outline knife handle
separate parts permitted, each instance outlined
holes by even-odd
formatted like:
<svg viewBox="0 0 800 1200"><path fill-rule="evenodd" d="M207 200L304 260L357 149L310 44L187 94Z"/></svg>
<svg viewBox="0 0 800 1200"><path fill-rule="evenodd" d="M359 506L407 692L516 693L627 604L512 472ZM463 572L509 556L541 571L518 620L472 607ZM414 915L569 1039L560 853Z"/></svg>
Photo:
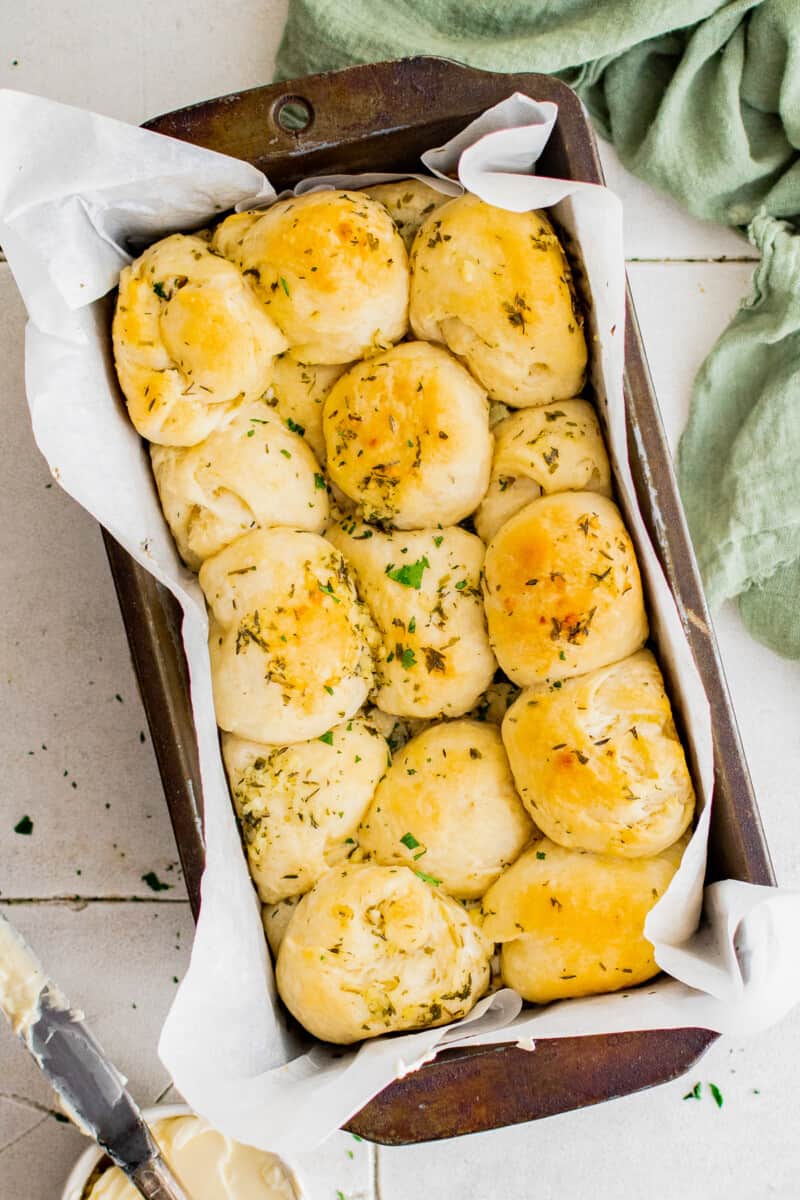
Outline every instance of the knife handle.
<svg viewBox="0 0 800 1200"><path fill-rule="evenodd" d="M191 1200L175 1177L163 1159L159 1156L128 1172L130 1180L146 1200Z"/></svg>

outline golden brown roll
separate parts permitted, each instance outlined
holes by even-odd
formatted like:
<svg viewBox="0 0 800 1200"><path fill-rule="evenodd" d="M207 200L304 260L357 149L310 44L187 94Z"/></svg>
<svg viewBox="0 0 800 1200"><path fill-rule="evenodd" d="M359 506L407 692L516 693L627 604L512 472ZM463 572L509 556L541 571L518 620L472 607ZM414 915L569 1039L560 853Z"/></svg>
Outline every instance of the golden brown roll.
<svg viewBox="0 0 800 1200"><path fill-rule="evenodd" d="M413 333L420 339L442 342L464 360L492 398L519 408L569 399L581 391L588 357L581 319L575 300L569 265L559 241L546 217L540 212L515 213L494 207L468 194L444 204L427 218L415 238L410 259L412 271L410 317Z"/></svg>
<svg viewBox="0 0 800 1200"><path fill-rule="evenodd" d="M356 834L361 850L383 865L403 864L421 869L437 880L443 891L461 900L481 897L489 885L516 859L535 831L519 799L497 726L472 720L460 720L432 726L409 742L394 757Z"/></svg>
<svg viewBox="0 0 800 1200"><path fill-rule="evenodd" d="M217 722L222 729L248 739L280 746L316 737L357 713L372 686L373 672L370 646L376 635L367 611L359 601L346 564L330 543L315 534L285 529L267 529L246 534L203 564L198 578L210 610L209 645Z"/></svg>
<svg viewBox="0 0 800 1200"><path fill-rule="evenodd" d="M484 576L486 607L491 643L503 670L520 686L567 678L628 657L644 644L648 631L639 571L633 546L615 504L604 496L579 491L537 498L508 520L487 547Z"/></svg>
<svg viewBox="0 0 800 1200"><path fill-rule="evenodd" d="M494 427L495 445L489 489L475 516L475 527L482 539L488 542L506 520L539 495L568 491L587 491L609 496L611 492L610 469L602 435L594 409L585 400L566 400L553 407L527 409L509 416Z"/></svg>
<svg viewBox="0 0 800 1200"><path fill-rule="evenodd" d="M557 689L544 684L523 692L504 718L502 733L516 784L526 808L547 837L564 846L629 857L653 856L675 842L690 825L696 799L657 661L649 651L641 651L630 658L565 682Z"/></svg>
<svg viewBox="0 0 800 1200"><path fill-rule="evenodd" d="M324 404L323 427L330 478L357 506L364 519L383 521L405 530L456 524L476 508L488 488L493 443L488 424L488 405L484 391L445 349L422 342L408 342L353 366L331 389Z"/></svg>
<svg viewBox="0 0 800 1200"><path fill-rule="evenodd" d="M312 363L347 363L388 347L403 337L407 329L409 275L406 249L386 208L363 193L327 190L281 200L262 212L237 214L226 219L215 229L213 248L236 263L248 274L273 319L284 333L297 360Z"/></svg>
<svg viewBox="0 0 800 1200"><path fill-rule="evenodd" d="M346 368L343 364L329 365L313 365L300 362L291 352L287 351L275 359L270 384L265 393L264 400L273 407L290 429L304 437L320 463L324 465L326 458L325 443L322 430L323 403L331 388Z"/></svg>
<svg viewBox="0 0 800 1200"><path fill-rule="evenodd" d="M388 1032L443 1025L468 1014L489 983L489 944L461 906L406 867L352 865L328 871L299 904L281 942L276 971L278 990L286 1006L307 1030L323 1040L345 1044Z"/></svg>
<svg viewBox="0 0 800 1200"><path fill-rule="evenodd" d="M451 198L448 194L439 191L420 180L406 179L376 185L363 189L371 198L383 204L388 210L409 253L415 236L423 221L436 209Z"/></svg>
<svg viewBox="0 0 800 1200"><path fill-rule="evenodd" d="M395 715L419 718L462 715L470 709L492 680L496 665L488 640L480 588L483 546L478 538L457 527L407 532L384 533L368 525L347 519L331 525L326 534L353 568L359 592L371 612L383 642L376 659L376 692L374 699L379 708Z"/></svg>
<svg viewBox="0 0 800 1200"><path fill-rule="evenodd" d="M116 369L131 420L138 432L152 442L174 446L191 446L203 441L237 404L258 398L269 382L274 357L286 348L287 342L238 267L214 254L202 237L175 234L155 244L121 272L112 333Z"/></svg>
<svg viewBox="0 0 800 1200"><path fill-rule="evenodd" d="M355 846L354 833L372 801L378 781L387 771L388 747L383 737L363 719L357 717L338 724L318 738L288 746L267 745L223 733L222 742L223 756L252 878L263 904L307 892L328 868L348 858Z"/></svg>
<svg viewBox="0 0 800 1200"><path fill-rule="evenodd" d="M651 943L644 937L645 917L664 893L680 863L686 838L654 858L626 859L566 849L546 839L534 842L483 897L484 933L491 940L501 943L501 970L504 983L529 1001L542 1004L555 1000L631 988L658 973Z"/></svg>
<svg viewBox="0 0 800 1200"><path fill-rule="evenodd" d="M182 557L192 570L199 570L201 563L243 534L257 528L281 525L320 533L328 519L328 495L320 467L309 446L286 426L262 400L242 404L201 443L192 447L151 446L151 460L163 511Z"/></svg>

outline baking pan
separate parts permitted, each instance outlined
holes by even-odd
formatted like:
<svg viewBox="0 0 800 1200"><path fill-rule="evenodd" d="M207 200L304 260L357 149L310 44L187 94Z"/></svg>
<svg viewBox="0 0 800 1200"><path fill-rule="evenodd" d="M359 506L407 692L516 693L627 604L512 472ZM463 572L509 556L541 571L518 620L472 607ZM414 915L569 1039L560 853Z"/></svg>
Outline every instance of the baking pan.
<svg viewBox="0 0 800 1200"><path fill-rule="evenodd" d="M560 81L540 74L493 75L441 59L420 57L355 68L259 88L192 106L149 121L147 128L249 161L265 172L279 190L310 174L417 169L420 151L446 141L485 109L515 91L559 104L559 118L538 167L543 174L602 184L603 176L593 135L576 95ZM347 1127L365 1138L388 1144L419 1142L525 1121L591 1104L671 1079L688 1070L717 1035L705 1030L683 1029L537 1041L535 1054L506 1045L446 1051L433 1062L387 1088L356 1115ZM671 587L711 704L716 765L708 880L730 877L764 885L775 881L676 486L668 448L630 297L627 322L625 393L631 463L641 511ZM145 706L193 911L198 912L203 859L201 787L180 632L180 610L172 596L105 534L106 545Z"/></svg>

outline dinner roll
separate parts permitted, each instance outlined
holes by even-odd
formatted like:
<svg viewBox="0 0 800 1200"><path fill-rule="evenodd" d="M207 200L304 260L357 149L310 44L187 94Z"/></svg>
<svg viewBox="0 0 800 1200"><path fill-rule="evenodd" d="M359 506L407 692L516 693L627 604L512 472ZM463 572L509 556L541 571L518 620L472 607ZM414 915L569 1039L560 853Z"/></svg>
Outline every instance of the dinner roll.
<svg viewBox="0 0 800 1200"><path fill-rule="evenodd" d="M535 499L502 526L486 551L484 590L491 643L504 672L521 687L581 674L631 655L643 645L648 633L640 576L633 546L616 505L604 496L582 492L569 492Z"/></svg>
<svg viewBox="0 0 800 1200"><path fill-rule="evenodd" d="M558 406L523 410L508 417L494 427L495 445L489 489L475 516L475 527L482 539L488 542L506 520L539 495L568 491L587 491L609 496L611 492L610 469L605 447L595 411L585 400L562 401Z"/></svg>
<svg viewBox="0 0 800 1200"><path fill-rule="evenodd" d="M213 253L204 238L175 234L155 244L121 272L112 335L116 369L131 420L138 432L152 442L174 446L192 446L205 439L238 402L257 399L269 382L274 356L286 348L287 342L237 266Z"/></svg>
<svg viewBox="0 0 800 1200"><path fill-rule="evenodd" d="M650 651L641 651L630 658L565 682L558 689L543 684L523 692L504 718L502 734L517 787L527 809L547 837L564 846L629 857L654 856L677 840L690 825L694 809L694 791L659 668Z"/></svg>
<svg viewBox="0 0 800 1200"><path fill-rule="evenodd" d="M201 443L193 447L151 446L151 458L161 505L182 557L191 569L198 570L202 562L241 535L255 528L280 525L320 532L328 519L328 497L323 475L311 449L299 436L289 431L272 410L259 400L240 406Z"/></svg>
<svg viewBox="0 0 800 1200"><path fill-rule="evenodd" d="M406 179L376 185L363 189L366 194L383 204L388 210L408 251L410 251L417 230L428 215L451 198L448 194L439 191L422 181L414 179Z"/></svg>
<svg viewBox="0 0 800 1200"><path fill-rule="evenodd" d="M644 936L645 917L665 891L680 863L686 838L654 858L626 859L566 849L544 838L533 843L487 892L483 900L484 934L493 941L501 942L501 970L504 983L530 1002L538 1003L630 988L658 973L651 943Z"/></svg>
<svg viewBox="0 0 800 1200"><path fill-rule="evenodd" d="M287 928L302 897L297 895L269 904L262 905L261 913L262 923L272 955L276 959Z"/></svg>
<svg viewBox="0 0 800 1200"><path fill-rule="evenodd" d="M475 509L488 488L492 449L485 392L446 350L423 342L407 342L351 368L332 388L324 404L323 425L330 479L357 504L364 519L385 521L405 530L438 524L456 524Z"/></svg>
<svg viewBox="0 0 800 1200"><path fill-rule="evenodd" d="M209 645L217 722L222 729L256 741L278 745L303 741L320 735L356 713L365 700L373 681L370 647L376 636L368 613L359 601L343 557L324 539L312 533L276 528L248 533L203 563L198 578L210 609Z"/></svg>
<svg viewBox="0 0 800 1200"><path fill-rule="evenodd" d="M492 398L517 407L546 404L576 396L582 388L588 358L582 320L575 298L569 264L552 226L541 212L516 213L496 208L468 194L449 201L426 218L416 237L411 254L411 326L416 337L444 343L463 359Z"/></svg>
<svg viewBox="0 0 800 1200"><path fill-rule="evenodd" d="M270 384L265 393L264 400L273 407L291 430L303 436L311 447L320 463L325 464L326 452L322 426L323 403L330 389L346 368L342 365L313 365L300 362L292 353L287 351L275 360Z"/></svg>
<svg viewBox="0 0 800 1200"><path fill-rule="evenodd" d="M365 524L346 519L330 526L326 535L353 567L359 593L369 608L383 642L376 660L376 705L397 716L419 717L460 716L470 709L491 681L497 666L489 644L479 586L484 547L478 538L457 527L407 532L384 533Z"/></svg>
<svg viewBox="0 0 800 1200"><path fill-rule="evenodd" d="M377 790L356 837L362 850L379 863L415 865L440 882L442 890L457 898L478 899L508 865L514 861L535 832L517 794L497 726L472 720L459 720L433 726L407 743L393 760Z"/></svg>
<svg viewBox="0 0 800 1200"><path fill-rule="evenodd" d="M267 309L288 340L296 359L312 363L346 363L383 349L402 338L407 330L409 285L407 251L385 207L363 193L327 190L285 199L260 212L236 214L223 221L214 232L213 245L217 251L238 264L249 276Z"/></svg>
<svg viewBox="0 0 800 1200"><path fill-rule="evenodd" d="M372 800L378 781L387 769L388 748L384 739L363 719L355 718L338 724L318 738L288 746L266 745L224 733L222 740L223 757L247 855L250 873L262 902L267 903L308 891L328 868L348 857L355 845L353 835Z"/></svg>
<svg viewBox="0 0 800 1200"><path fill-rule="evenodd" d="M298 905L280 946L276 974L279 993L290 1011L312 1035L342 1045L388 1032L442 1025L466 1016L489 984L489 947L479 929L457 902L442 894L407 867L350 865L330 870Z"/></svg>

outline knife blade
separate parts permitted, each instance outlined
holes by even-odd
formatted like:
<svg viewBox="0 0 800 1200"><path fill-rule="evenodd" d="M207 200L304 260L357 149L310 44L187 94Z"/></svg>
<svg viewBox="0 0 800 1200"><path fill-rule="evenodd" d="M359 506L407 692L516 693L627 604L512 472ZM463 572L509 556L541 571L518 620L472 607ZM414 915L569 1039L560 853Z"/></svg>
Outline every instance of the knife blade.
<svg viewBox="0 0 800 1200"><path fill-rule="evenodd" d="M46 974L15 928L0 914L0 1007L60 1098L65 1111L83 1132L96 1140L112 1161L121 1168L146 1200L190 1200L163 1159L147 1125L125 1085L125 1081L106 1056L82 1018Z"/></svg>

